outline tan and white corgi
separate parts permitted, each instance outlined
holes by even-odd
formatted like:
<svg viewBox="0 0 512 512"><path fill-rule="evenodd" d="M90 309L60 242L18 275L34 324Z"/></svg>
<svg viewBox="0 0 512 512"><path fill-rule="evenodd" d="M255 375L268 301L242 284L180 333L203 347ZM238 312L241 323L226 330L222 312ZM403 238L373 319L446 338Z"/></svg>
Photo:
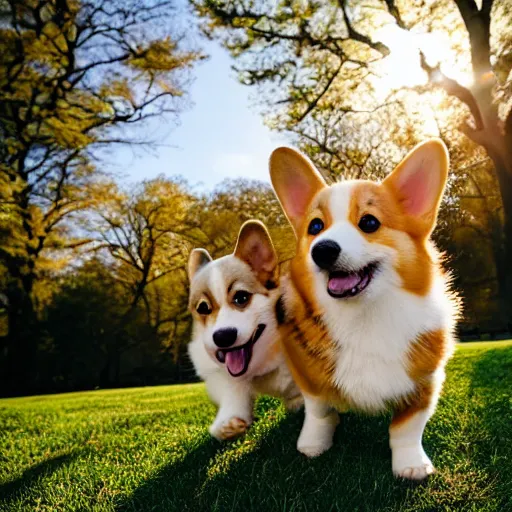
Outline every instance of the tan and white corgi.
<svg viewBox="0 0 512 512"><path fill-rule="evenodd" d="M214 437L220 440L231 438L243 433L252 422L253 412L253 401L257 394L268 394L282 398L289 409L302 405L302 397L287 368L279 340L278 318L280 314L279 292L276 280L277 255L265 226L260 221L248 221L241 228L234 253L213 261L205 249L196 249L191 252L188 265L190 284L189 308L193 317L193 336L189 346L189 353L198 375L205 381L208 394L218 408L218 413L209 430Z"/></svg>
<svg viewBox="0 0 512 512"><path fill-rule="evenodd" d="M447 179L449 160L445 145L436 138L415 147L382 183L361 180L345 181L329 186L307 158L289 148L276 148L270 159L270 176L276 193L297 237L297 252L292 262L288 281L283 283L286 318L282 339L289 366L305 398L305 418L298 442L298 450L308 456L317 456L330 448L339 416L332 408L342 411L349 409L372 413L393 409L394 414L389 430L393 472L397 476L412 479L422 479L435 470L422 445L422 433L435 408L444 378L444 368L454 344L452 333L457 313L457 302L447 288L447 280L440 267L438 255L430 239Z"/></svg>

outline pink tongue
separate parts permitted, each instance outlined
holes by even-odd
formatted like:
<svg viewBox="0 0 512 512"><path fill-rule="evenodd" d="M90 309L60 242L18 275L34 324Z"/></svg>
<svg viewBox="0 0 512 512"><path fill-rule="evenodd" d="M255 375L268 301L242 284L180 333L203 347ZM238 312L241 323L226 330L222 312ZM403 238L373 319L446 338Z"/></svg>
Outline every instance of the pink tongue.
<svg viewBox="0 0 512 512"><path fill-rule="evenodd" d="M331 277L328 282L328 289L333 293L338 294L342 294L358 285L361 281L361 277L357 274L350 274L346 276L339 276Z"/></svg>
<svg viewBox="0 0 512 512"><path fill-rule="evenodd" d="M232 375L236 375L243 371L245 367L245 356L244 354L245 348L226 352L226 358L225 356L226 365L228 369Z"/></svg>

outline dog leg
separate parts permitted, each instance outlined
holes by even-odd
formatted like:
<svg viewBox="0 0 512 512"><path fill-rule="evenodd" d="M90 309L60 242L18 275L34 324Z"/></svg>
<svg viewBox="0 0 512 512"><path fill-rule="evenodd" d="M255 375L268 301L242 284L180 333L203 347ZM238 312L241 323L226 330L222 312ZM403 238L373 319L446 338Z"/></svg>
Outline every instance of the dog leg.
<svg viewBox="0 0 512 512"><path fill-rule="evenodd" d="M296 411L301 408L304 404L304 400L302 395L298 395L292 398L286 399L285 400L285 406L288 411L292 411L292 412Z"/></svg>
<svg viewBox="0 0 512 512"><path fill-rule="evenodd" d="M217 374L209 376L206 382L207 391L211 398L219 407L216 418L209 428L210 434L218 440L226 440L234 438L245 433L245 432L252 422L253 400L250 385L242 381L238 382L219 372Z"/></svg>
<svg viewBox="0 0 512 512"><path fill-rule="evenodd" d="M331 407L315 398L308 396L304 396L305 414L304 423L298 440L297 447L298 451L309 457L315 457L325 452L332 446L334 433L336 428L339 423L339 415Z"/></svg>
<svg viewBox="0 0 512 512"><path fill-rule="evenodd" d="M422 442L422 436L426 425L436 407L444 373L438 381L424 388L419 394L415 402L395 412L389 429L390 439L390 445L392 452L392 469L395 476L413 480L421 480L435 472L435 468L423 449Z"/></svg>

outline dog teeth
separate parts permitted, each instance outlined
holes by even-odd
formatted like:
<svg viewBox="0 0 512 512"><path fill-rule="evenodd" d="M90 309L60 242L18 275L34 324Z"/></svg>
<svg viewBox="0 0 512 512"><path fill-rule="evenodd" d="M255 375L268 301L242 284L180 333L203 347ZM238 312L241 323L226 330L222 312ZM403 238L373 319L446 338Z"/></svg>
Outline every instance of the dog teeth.
<svg viewBox="0 0 512 512"><path fill-rule="evenodd" d="M351 289L351 294L354 295L357 293L357 287L355 287Z"/></svg>

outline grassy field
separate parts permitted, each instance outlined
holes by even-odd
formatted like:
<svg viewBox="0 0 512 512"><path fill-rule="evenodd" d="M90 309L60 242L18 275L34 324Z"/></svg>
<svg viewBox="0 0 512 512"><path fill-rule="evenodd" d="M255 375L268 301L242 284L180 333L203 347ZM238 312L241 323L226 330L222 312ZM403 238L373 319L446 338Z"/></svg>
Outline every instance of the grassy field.
<svg viewBox="0 0 512 512"><path fill-rule="evenodd" d="M392 478L387 435L388 417L367 418L351 414L343 415L332 450L311 462L296 452L295 445L302 421L302 412L286 415L278 401L266 398L260 400L257 407L257 421L244 439L223 445L209 438L206 429L214 414L214 407L208 402L202 384L192 385L101 391L0 400L0 510L131 510L199 511L203 510L384 511L512 511L512 342L466 344L459 347L449 366L447 383L436 414L427 426L424 440L426 449L439 471L428 483L416 485Z"/></svg>

